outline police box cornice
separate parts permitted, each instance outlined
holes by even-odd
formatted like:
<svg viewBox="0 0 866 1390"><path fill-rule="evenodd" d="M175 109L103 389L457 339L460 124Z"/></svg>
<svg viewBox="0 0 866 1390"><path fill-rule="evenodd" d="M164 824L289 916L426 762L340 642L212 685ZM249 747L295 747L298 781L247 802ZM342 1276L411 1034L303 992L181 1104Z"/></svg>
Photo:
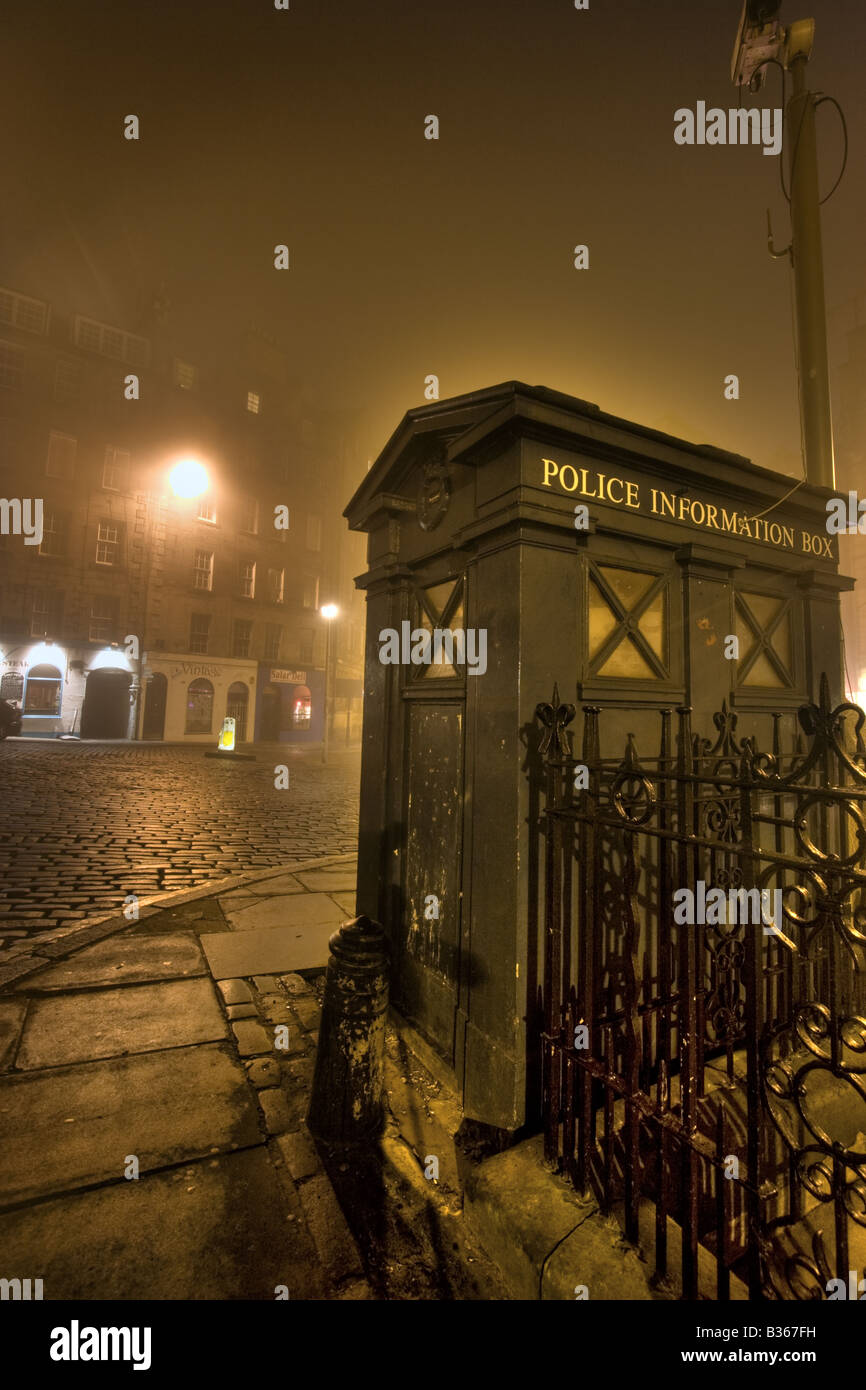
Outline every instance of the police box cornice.
<svg viewBox="0 0 866 1390"><path fill-rule="evenodd" d="M396 517L416 510L417 476L436 457L451 471L480 466L493 450L519 439L523 446L520 471L521 505L542 502L551 524L573 528L575 502L588 503L591 529L602 526L611 509L637 523L636 536L647 519L691 532L691 538L730 547L732 542L828 567L837 563L837 547L826 528L826 502L833 491L752 463L748 458L707 444L696 444L604 411L596 404L546 387L511 381L408 411L343 512L353 529L368 530L374 515L384 512ZM641 505L629 507L593 486L592 473L622 479L615 496L626 496L626 484L638 485ZM555 490L552 470L545 485L545 458L575 470L578 485ZM679 499L700 503L696 520ZM583 468L587 473L588 492L581 494Z"/></svg>

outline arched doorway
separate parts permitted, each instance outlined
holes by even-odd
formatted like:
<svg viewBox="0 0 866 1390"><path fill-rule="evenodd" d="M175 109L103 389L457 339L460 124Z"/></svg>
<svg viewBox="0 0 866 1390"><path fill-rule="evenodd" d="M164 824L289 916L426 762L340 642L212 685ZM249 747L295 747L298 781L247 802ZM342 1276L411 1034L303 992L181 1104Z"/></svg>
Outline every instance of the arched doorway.
<svg viewBox="0 0 866 1390"><path fill-rule="evenodd" d="M280 689L276 684L268 683L262 692L261 711L261 737L264 742L278 742L281 728L282 700Z"/></svg>
<svg viewBox="0 0 866 1390"><path fill-rule="evenodd" d="M210 734L212 730L214 688L211 682L205 679L196 679L188 685L185 733L190 734Z"/></svg>
<svg viewBox="0 0 866 1390"><path fill-rule="evenodd" d="M127 737L129 721L129 690L131 677L128 671L99 668L88 673L81 719L81 738L86 739L122 739Z"/></svg>
<svg viewBox="0 0 866 1390"><path fill-rule="evenodd" d="M142 739L162 740L164 733L167 693L167 677L162 673L156 672L148 678L145 688L145 702L142 732Z"/></svg>
<svg viewBox="0 0 866 1390"><path fill-rule="evenodd" d="M235 682L228 688L226 714L235 719L235 737L237 743L246 741L247 717L249 693L247 685L242 682Z"/></svg>

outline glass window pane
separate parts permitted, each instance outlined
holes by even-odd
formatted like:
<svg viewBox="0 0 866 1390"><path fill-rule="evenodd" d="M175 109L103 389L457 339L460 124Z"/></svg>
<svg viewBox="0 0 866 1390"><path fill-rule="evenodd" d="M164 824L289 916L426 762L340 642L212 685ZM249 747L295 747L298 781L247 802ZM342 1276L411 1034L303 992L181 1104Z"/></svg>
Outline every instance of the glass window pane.
<svg viewBox="0 0 866 1390"><path fill-rule="evenodd" d="M773 633L772 644L775 651L781 659L788 671L792 670L790 612L781 621Z"/></svg>
<svg viewBox="0 0 866 1390"><path fill-rule="evenodd" d="M625 608L630 612L656 581L657 575L599 566L599 571Z"/></svg>
<svg viewBox="0 0 866 1390"><path fill-rule="evenodd" d="M657 676L630 638L619 643L597 673L601 676L658 680Z"/></svg>
<svg viewBox="0 0 866 1390"><path fill-rule="evenodd" d="M763 651L750 668L743 682L743 686L756 686L778 688L783 687L783 682Z"/></svg>
<svg viewBox="0 0 866 1390"><path fill-rule="evenodd" d="M641 634L660 661L665 662L664 599L664 594L660 593L651 602L641 616L638 623Z"/></svg>
<svg viewBox="0 0 866 1390"><path fill-rule="evenodd" d="M743 597L749 609L762 629L765 629L776 615L781 607L784 600L774 596L762 595L744 592Z"/></svg>
<svg viewBox="0 0 866 1390"><path fill-rule="evenodd" d="M442 613L458 581L449 581L426 589L425 594L427 600L434 612L438 614Z"/></svg>
<svg viewBox="0 0 866 1390"><path fill-rule="evenodd" d="M589 659L594 659L604 642L614 629L617 623L616 618L608 604L599 591L595 583L591 582L589 586Z"/></svg>

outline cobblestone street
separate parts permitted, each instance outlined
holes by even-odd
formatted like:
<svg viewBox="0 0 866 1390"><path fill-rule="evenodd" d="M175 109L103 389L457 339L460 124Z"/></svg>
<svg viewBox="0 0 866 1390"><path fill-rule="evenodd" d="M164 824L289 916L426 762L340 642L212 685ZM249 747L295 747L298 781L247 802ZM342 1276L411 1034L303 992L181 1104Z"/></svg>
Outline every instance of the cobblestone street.
<svg viewBox="0 0 866 1390"><path fill-rule="evenodd" d="M320 752L281 745L251 745L257 761L226 764L205 757L203 748L148 744L8 740L0 745L0 938L11 940L52 928L71 926L92 915L121 910L128 893L142 898L177 889L189 889L232 874L283 865L321 855L355 851L360 753L335 749L323 768ZM289 788L277 791L273 769L280 763L289 768Z"/></svg>

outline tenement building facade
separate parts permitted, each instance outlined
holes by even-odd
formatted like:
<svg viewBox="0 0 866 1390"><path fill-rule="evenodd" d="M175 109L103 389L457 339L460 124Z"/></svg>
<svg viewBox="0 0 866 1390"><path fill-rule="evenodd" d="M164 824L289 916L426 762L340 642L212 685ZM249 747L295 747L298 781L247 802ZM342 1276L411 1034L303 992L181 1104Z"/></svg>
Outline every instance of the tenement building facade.
<svg viewBox="0 0 866 1390"><path fill-rule="evenodd" d="M13 288L0 288L0 696L20 706L24 735L129 738L205 743L214 741L225 715L235 716L238 741L316 742L322 738L327 664L332 734L337 741L354 737L360 727L363 610L350 577L360 567L355 537L346 538L338 506L355 474L349 418L315 409L292 384L284 355L266 335L251 329L240 342L193 350L177 343L159 301L127 328ZM329 603L338 608L331 633L321 609Z"/></svg>

